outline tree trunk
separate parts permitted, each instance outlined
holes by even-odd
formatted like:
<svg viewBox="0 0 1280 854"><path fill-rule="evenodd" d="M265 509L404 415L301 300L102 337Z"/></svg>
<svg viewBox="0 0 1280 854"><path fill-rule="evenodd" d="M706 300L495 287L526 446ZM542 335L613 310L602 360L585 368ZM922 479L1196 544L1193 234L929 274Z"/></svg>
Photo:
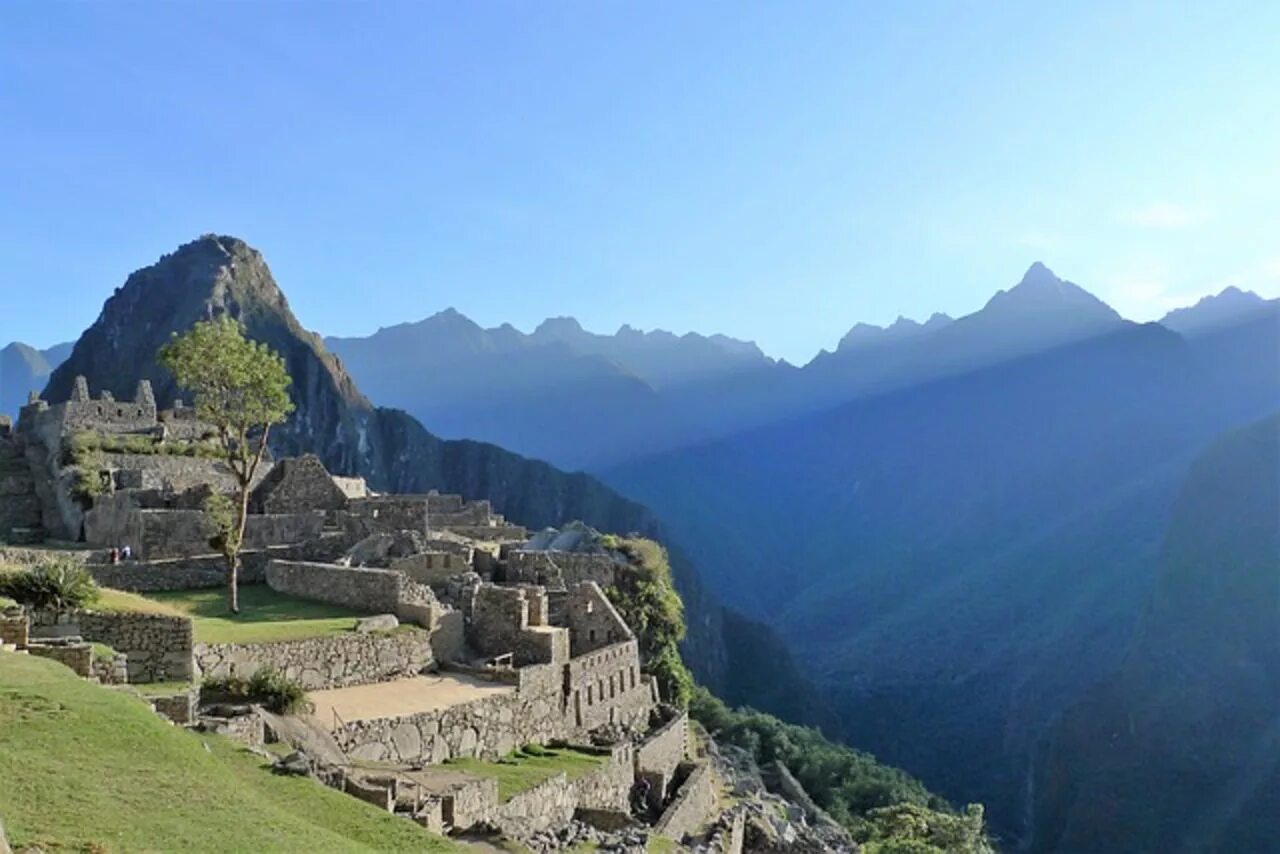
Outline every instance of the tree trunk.
<svg viewBox="0 0 1280 854"><path fill-rule="evenodd" d="M234 541L230 544L229 555L229 607L232 614L239 614L238 597L238 577L240 565L240 553L242 548L247 519L247 507L249 500L249 490L247 485L241 485L238 492L237 499Z"/></svg>

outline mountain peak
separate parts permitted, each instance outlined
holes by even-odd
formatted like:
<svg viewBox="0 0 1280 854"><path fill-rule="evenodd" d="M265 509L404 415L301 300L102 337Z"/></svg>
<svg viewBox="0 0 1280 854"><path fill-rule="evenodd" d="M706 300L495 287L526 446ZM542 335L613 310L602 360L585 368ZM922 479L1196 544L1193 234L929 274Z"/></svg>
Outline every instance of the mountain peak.
<svg viewBox="0 0 1280 854"><path fill-rule="evenodd" d="M1032 287L1063 284L1061 280L1046 265L1039 261L1035 261L1029 267L1020 281L1019 286L1027 286Z"/></svg>
<svg viewBox="0 0 1280 854"><path fill-rule="evenodd" d="M570 316L560 316L556 317L550 317L541 322L534 331L533 336L547 336L552 337L577 336L583 334L583 328L576 319Z"/></svg>
<svg viewBox="0 0 1280 854"><path fill-rule="evenodd" d="M1279 300L1268 300L1253 291L1243 290L1233 285L1225 288L1217 294L1204 296L1193 305L1173 310L1159 321L1163 326L1181 334L1201 331L1248 319L1280 304Z"/></svg>
<svg viewBox="0 0 1280 854"><path fill-rule="evenodd" d="M1104 302L1078 285L1060 278L1038 260L1030 266L1018 284L1012 288L998 291L978 314L1011 318L1025 318L1053 315L1055 323L1075 321L1113 324L1121 320L1120 315Z"/></svg>

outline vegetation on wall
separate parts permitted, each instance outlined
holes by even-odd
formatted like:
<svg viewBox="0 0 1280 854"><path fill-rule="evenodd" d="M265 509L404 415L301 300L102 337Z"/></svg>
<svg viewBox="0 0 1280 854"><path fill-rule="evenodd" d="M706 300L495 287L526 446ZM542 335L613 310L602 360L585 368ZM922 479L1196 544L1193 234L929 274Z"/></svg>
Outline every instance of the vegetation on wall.
<svg viewBox="0 0 1280 854"><path fill-rule="evenodd" d="M686 632L683 605L674 585L667 553L657 542L642 538L621 538L607 534L601 542L604 546L625 556L628 562L616 573L616 584L605 592L637 637L643 672L650 674L657 680L663 699L681 708L686 707L693 696L694 680L680 655L679 644Z"/></svg>
<svg viewBox="0 0 1280 854"><path fill-rule="evenodd" d="M71 436L67 442L64 453L64 463L72 465L81 465L96 454L121 454L151 456L174 456L208 458L219 458L221 454L217 445L206 441L164 439L150 435L104 435L92 432L80 432Z"/></svg>

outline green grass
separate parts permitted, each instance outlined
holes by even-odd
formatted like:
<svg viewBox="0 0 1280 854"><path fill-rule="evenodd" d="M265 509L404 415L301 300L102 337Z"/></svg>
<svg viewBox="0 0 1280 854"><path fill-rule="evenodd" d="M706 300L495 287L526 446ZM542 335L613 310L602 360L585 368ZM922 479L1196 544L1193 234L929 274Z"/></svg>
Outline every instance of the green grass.
<svg viewBox="0 0 1280 854"><path fill-rule="evenodd" d="M483 777L496 778L498 782L499 800L504 803L516 795L529 790L562 772L571 780L584 776L600 768L605 762L607 757L564 748L548 748L526 747L497 762L492 762L473 759L455 759L445 763L451 767Z"/></svg>
<svg viewBox="0 0 1280 854"><path fill-rule="evenodd" d="M275 592L265 585L253 585L239 588L240 614L232 615L227 610L225 589L191 590L150 594L150 598L177 613L193 617L194 641L204 643L256 643L303 639L313 637L338 635L353 631L358 620L365 614L342 607L289 596Z"/></svg>
<svg viewBox="0 0 1280 854"><path fill-rule="evenodd" d="M646 849L649 854L667 854L679 850L679 848L676 843L669 839L652 833L647 839Z"/></svg>
<svg viewBox="0 0 1280 854"><path fill-rule="evenodd" d="M95 660L112 659L117 655L117 651L109 645L97 642L91 643L92 655Z"/></svg>
<svg viewBox="0 0 1280 854"><path fill-rule="evenodd" d="M131 696L83 681L54 661L0 652L0 803L8 839L16 850L33 844L49 851L331 852L457 850L452 844L402 819L304 778L273 776L263 760L222 737L194 734L167 724Z"/></svg>
<svg viewBox="0 0 1280 854"><path fill-rule="evenodd" d="M107 588L100 588L98 598L88 606L93 610L110 613L119 613L130 612L167 615L172 616L186 616L181 611L150 598L128 592Z"/></svg>
<svg viewBox="0 0 1280 854"><path fill-rule="evenodd" d="M192 683L173 681L168 682L146 683L130 683L128 688L146 698L171 696L188 691L192 688Z"/></svg>

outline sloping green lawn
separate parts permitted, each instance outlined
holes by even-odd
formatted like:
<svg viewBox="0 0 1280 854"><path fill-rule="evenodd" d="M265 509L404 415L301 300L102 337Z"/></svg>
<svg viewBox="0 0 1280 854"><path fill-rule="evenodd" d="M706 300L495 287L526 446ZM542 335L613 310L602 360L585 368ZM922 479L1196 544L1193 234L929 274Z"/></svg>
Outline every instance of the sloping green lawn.
<svg viewBox="0 0 1280 854"><path fill-rule="evenodd" d="M192 617L195 641L203 643L253 643L292 640L341 634L353 631L358 619L366 615L347 608L281 594L264 585L242 586L239 591L240 614L234 616L228 612L225 589L190 590L148 594L147 599L160 603L175 612Z"/></svg>
<svg viewBox="0 0 1280 854"><path fill-rule="evenodd" d="M136 698L83 681L57 662L14 653L0 653L0 815L14 849L36 844L49 851L328 852L457 850L455 845L409 822L305 778L273 776L262 760L222 737L190 734L161 720Z"/></svg>
<svg viewBox="0 0 1280 854"><path fill-rule="evenodd" d="M543 748L530 746L516 751L498 762L485 761L474 759L450 759L445 765L480 776L496 778L498 782L499 800L504 803L515 796L536 786L562 772L571 780L584 776L601 767L608 757L564 748Z"/></svg>

